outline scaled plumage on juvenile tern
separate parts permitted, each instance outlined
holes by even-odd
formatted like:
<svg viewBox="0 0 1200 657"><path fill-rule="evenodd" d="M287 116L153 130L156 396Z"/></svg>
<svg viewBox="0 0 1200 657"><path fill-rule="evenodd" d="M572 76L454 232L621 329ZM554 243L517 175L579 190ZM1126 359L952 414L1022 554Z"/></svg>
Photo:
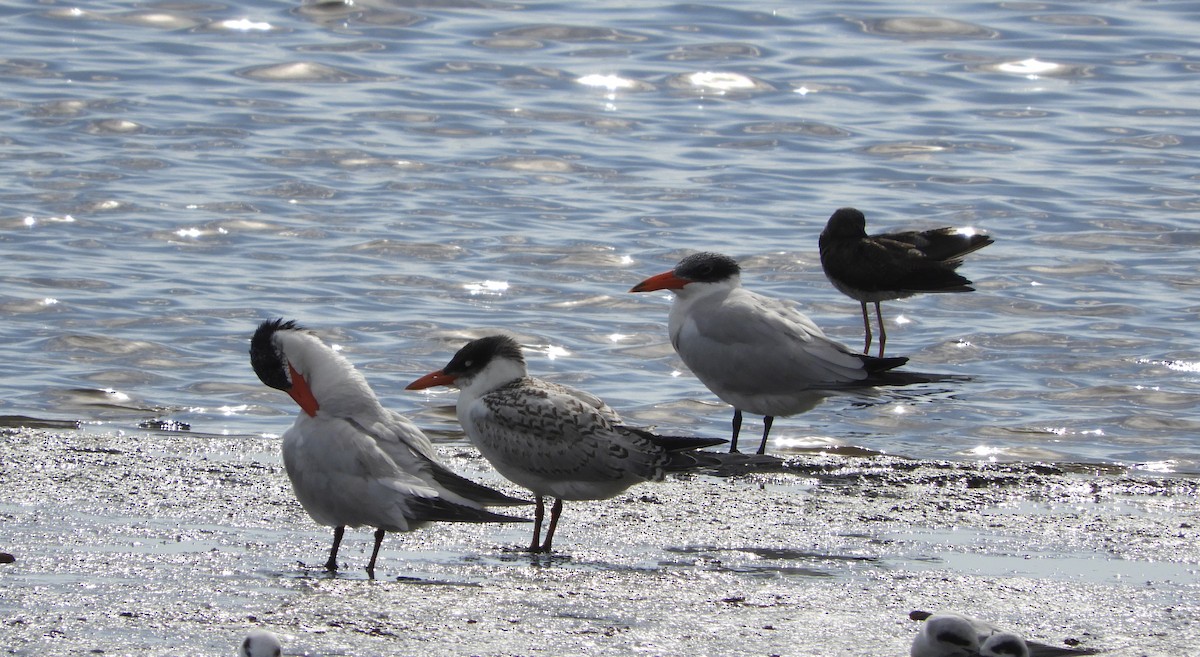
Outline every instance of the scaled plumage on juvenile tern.
<svg viewBox="0 0 1200 657"><path fill-rule="evenodd" d="M912 620L925 621L910 648L910 657L1062 657L1092 655L1098 653L1095 649L1051 645L1025 640L1018 634L1003 630L987 622L952 612L941 612L913 611L908 615Z"/></svg>
<svg viewBox="0 0 1200 657"><path fill-rule="evenodd" d="M337 554L345 527L371 526L377 528L371 559L366 569L373 579L375 563L385 532L409 531L430 521L482 522L525 522L529 520L485 511L484 505L510 506L528 503L463 478L439 463L430 440L407 418L382 406L362 375L346 359L293 321L279 319L262 322L251 340L250 355L255 372L264 384L287 392L302 409L294 423L282 436L282 459L297 498L315 522L336 528L326 570L337 571Z"/></svg>
<svg viewBox="0 0 1200 657"><path fill-rule="evenodd" d="M685 452L726 441L656 436L646 431L616 424L616 414L596 397L571 387L529 377L521 347L511 336L493 335L469 342L456 353L446 366L409 384L408 389L418 390L440 385L458 386L457 417L469 439L503 476L534 493L537 507L530 552L549 552L564 500L593 500L609 498L640 482L661 480L667 470L686 468L696 462ZM546 497L554 499L544 541L539 543Z"/></svg>
<svg viewBox="0 0 1200 657"><path fill-rule="evenodd" d="M881 301L907 298L919 293L945 293L974 291L970 281L955 272L965 256L992 243L992 238L969 229L945 227L921 231L909 231L866 235L864 214L855 208L840 208L833 213L819 239L820 260L827 278L840 291L861 303L865 332L864 352L869 351L872 339L867 303L874 302L879 331L879 356L883 356L887 335L881 316Z"/></svg>
<svg viewBox="0 0 1200 657"><path fill-rule="evenodd" d="M858 353L826 337L822 330L791 303L760 295L741 286L740 267L734 259L722 254L703 252L684 257L673 270L647 278L632 288L631 293L668 289L675 294L668 321L669 340L687 367L718 397L734 407L733 432L730 451L736 451L743 411L764 415L764 431L758 453L764 453L773 418L806 412L832 394L877 386L928 382L944 378L924 374L888 371L907 362L907 357L877 358Z"/></svg>
<svg viewBox="0 0 1200 657"><path fill-rule="evenodd" d="M239 645L238 657L282 657L282 644L278 636L272 632L260 629L255 629L250 631Z"/></svg>

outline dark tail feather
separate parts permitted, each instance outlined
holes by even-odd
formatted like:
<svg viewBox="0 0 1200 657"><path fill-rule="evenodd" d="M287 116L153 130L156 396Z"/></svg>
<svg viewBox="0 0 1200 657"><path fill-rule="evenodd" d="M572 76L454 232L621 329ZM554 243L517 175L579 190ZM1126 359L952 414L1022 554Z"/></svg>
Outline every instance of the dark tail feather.
<svg viewBox="0 0 1200 657"><path fill-rule="evenodd" d="M961 261L966 255L992 244L994 240L986 235L976 234L968 236L959 235L957 240L949 239L943 243L939 243L932 253L927 249L926 253L932 258L948 261L953 260Z"/></svg>
<svg viewBox="0 0 1200 657"><path fill-rule="evenodd" d="M644 429L626 426L621 427L646 439L670 452L677 452L700 449L720 445L727 444L729 440L684 436L664 436L656 434Z"/></svg>
<svg viewBox="0 0 1200 657"><path fill-rule="evenodd" d="M517 506L534 504L530 501L509 496L502 492L469 480L451 471L441 464L430 461L433 476L435 481L450 491L465 498L486 506Z"/></svg>
<svg viewBox="0 0 1200 657"><path fill-rule="evenodd" d="M867 372L871 374L884 372L906 364L910 360L906 357L875 357L864 354L854 353L862 362Z"/></svg>
<svg viewBox="0 0 1200 657"><path fill-rule="evenodd" d="M1037 642L1026 640L1026 643L1031 655L1038 657L1065 657L1091 655L1101 654L1103 651L1098 649L1078 647L1066 647L1054 646Z"/></svg>
<svg viewBox="0 0 1200 657"><path fill-rule="evenodd" d="M873 374L860 383L870 386L901 386L917 384L956 381L963 382L972 380L970 376L962 375L951 375L919 372L901 371L884 371Z"/></svg>
<svg viewBox="0 0 1200 657"><path fill-rule="evenodd" d="M946 375L929 373L905 371L897 371L893 369L905 364L910 360L906 357L875 357L864 354L854 353L863 363L868 375L865 379L853 382L849 387L899 386L923 383L929 383L949 381L969 381L971 377L960 375Z"/></svg>
<svg viewBox="0 0 1200 657"><path fill-rule="evenodd" d="M479 509L459 504L440 498L425 498L412 503L410 509L414 515L414 519L424 521L465 522L474 523L500 523L531 522L531 519L495 513L484 509Z"/></svg>
<svg viewBox="0 0 1200 657"><path fill-rule="evenodd" d="M966 234L953 227L945 227L926 231L904 233L893 236L896 240L912 244L926 255L929 260L948 262L956 260L961 261L966 255L992 244L994 240L990 236L983 234ZM955 267L961 263L954 263Z"/></svg>
<svg viewBox="0 0 1200 657"><path fill-rule="evenodd" d="M897 287L913 292L928 293L950 293L975 291L970 280L944 267L934 267L930 266L910 273L897 282ZM949 261L945 266L956 267L961 264L961 260Z"/></svg>
<svg viewBox="0 0 1200 657"><path fill-rule="evenodd" d="M718 467L720 463L715 453L702 451L702 448L727 444L729 440L686 436L662 436L643 429L625 426L623 428L648 440L665 450L667 459L661 466L667 471L679 471Z"/></svg>

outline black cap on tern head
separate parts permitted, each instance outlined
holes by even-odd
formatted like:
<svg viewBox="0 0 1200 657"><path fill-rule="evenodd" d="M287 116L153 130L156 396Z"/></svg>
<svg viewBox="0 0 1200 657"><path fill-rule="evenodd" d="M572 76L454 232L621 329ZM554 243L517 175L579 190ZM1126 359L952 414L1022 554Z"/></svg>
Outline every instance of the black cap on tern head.
<svg viewBox="0 0 1200 657"><path fill-rule="evenodd" d="M672 271L678 277L697 282L719 282L740 274L741 270L736 260L726 255L710 252L701 252L684 257Z"/></svg>
<svg viewBox="0 0 1200 657"><path fill-rule="evenodd" d="M274 334L282 330L305 330L293 320L279 318L262 322L251 339L250 356L253 369L261 381L267 386L286 391L292 385L287 373L283 356L276 347L273 341Z"/></svg>
<svg viewBox="0 0 1200 657"><path fill-rule="evenodd" d="M447 375L460 376L472 374L481 370L494 359L503 357L523 364L525 362L522 350L518 342L510 336L504 335L493 335L471 341L459 350L442 370Z"/></svg>

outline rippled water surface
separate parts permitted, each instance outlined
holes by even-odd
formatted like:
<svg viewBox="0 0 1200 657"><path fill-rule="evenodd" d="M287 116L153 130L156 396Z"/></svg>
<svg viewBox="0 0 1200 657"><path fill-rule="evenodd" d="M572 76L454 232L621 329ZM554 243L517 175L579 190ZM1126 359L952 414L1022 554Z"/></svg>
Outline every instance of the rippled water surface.
<svg viewBox="0 0 1200 657"><path fill-rule="evenodd" d="M406 394L404 383L443 364L467 337L508 329L530 346L533 373L586 387L637 421L699 434L726 433L731 412L683 369L666 340L667 295L629 295L628 287L696 250L720 250L740 258L747 287L796 300L832 337L861 347L859 306L826 283L817 258L816 239L833 209L850 204L866 211L870 229L971 225L997 240L963 265L978 291L887 303L890 353L910 356L912 369L971 376L970 382L885 392L869 400L840 398L775 425L772 452L842 445L919 457L1111 462L1155 470L1197 472L1200 385L1197 160L1200 72L1197 13L1191 3L1113 2L763 3L513 3L482 0L357 0L351 3L4 2L5 50L0 61L0 332L0 414L113 428L254 436L283 432L294 410L289 398L258 383L247 360L248 338L260 319L285 315L318 330L364 370L384 401L448 440L462 440L449 410L454 393Z"/></svg>

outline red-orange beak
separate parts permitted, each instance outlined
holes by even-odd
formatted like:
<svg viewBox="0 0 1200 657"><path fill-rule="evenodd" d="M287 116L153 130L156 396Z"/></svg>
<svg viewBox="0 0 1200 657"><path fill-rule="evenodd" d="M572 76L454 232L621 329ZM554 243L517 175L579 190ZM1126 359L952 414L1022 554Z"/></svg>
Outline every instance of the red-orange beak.
<svg viewBox="0 0 1200 657"><path fill-rule="evenodd" d="M406 390L420 390L442 385L452 385L457 377L452 375L447 375L441 370L437 370L426 375L414 381L406 386Z"/></svg>
<svg viewBox="0 0 1200 657"><path fill-rule="evenodd" d="M305 379L289 362L288 365L291 382L291 386L287 392L300 407L303 411L311 417L315 417L319 407L319 405L313 394L309 385Z"/></svg>
<svg viewBox="0 0 1200 657"><path fill-rule="evenodd" d="M650 277L642 281L629 290L633 293L654 291L659 290L679 290L692 281L679 277L672 271L668 271Z"/></svg>

